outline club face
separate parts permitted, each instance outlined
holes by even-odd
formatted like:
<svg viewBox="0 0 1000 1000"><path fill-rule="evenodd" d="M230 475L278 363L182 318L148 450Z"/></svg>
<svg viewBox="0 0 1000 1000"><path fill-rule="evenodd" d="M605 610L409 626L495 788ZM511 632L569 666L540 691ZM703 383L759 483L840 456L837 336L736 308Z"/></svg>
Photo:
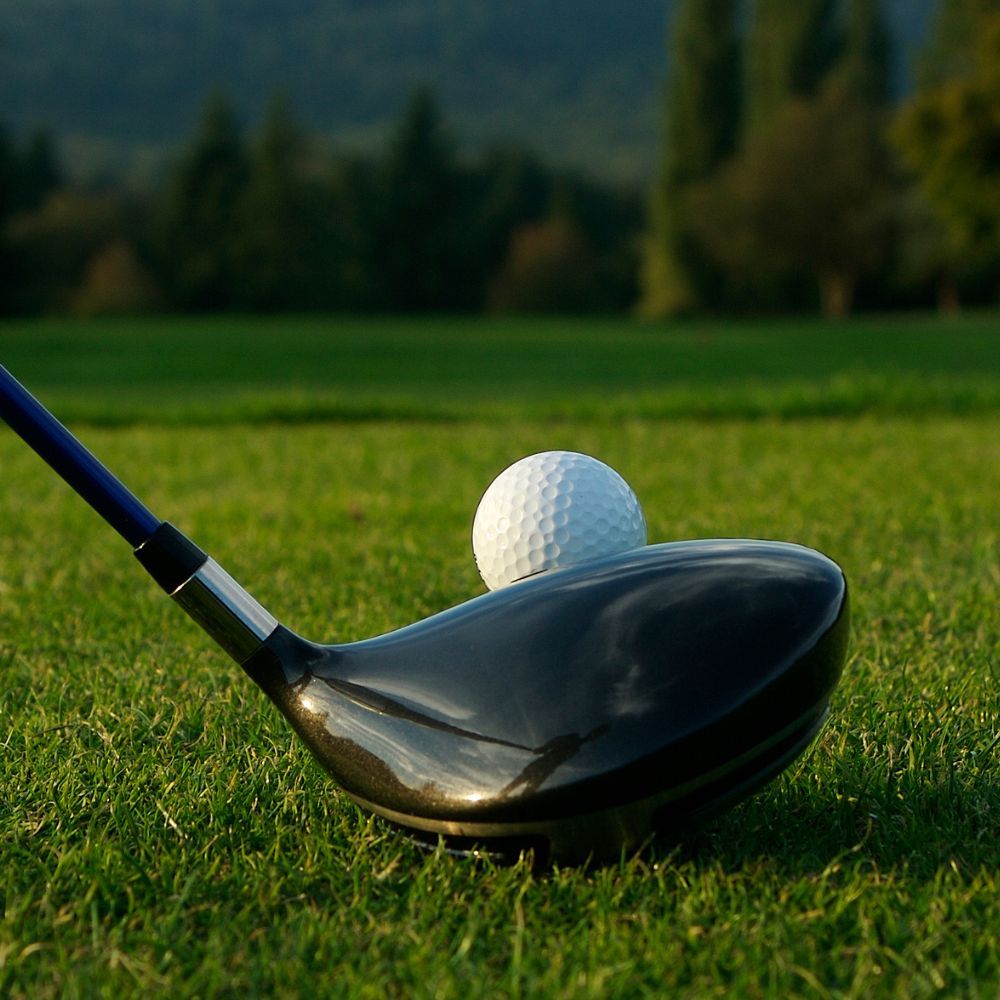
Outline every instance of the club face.
<svg viewBox="0 0 1000 1000"><path fill-rule="evenodd" d="M846 583L838 566L815 551L786 543L728 540L661 544L532 578L383 636L344 645L319 646L280 627L245 665L342 787L360 804L420 836L483 843L502 853L526 845L560 861L616 855L659 830L674 831L751 791L801 753L821 724L843 664L848 624Z"/></svg>

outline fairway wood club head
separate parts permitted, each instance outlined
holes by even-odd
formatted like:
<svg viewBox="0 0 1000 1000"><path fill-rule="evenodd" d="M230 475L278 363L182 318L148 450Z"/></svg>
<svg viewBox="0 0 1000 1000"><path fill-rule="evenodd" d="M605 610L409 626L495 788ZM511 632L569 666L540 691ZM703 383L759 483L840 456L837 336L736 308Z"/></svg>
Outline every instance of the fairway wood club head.
<svg viewBox="0 0 1000 1000"><path fill-rule="evenodd" d="M659 833L677 836L694 823L741 799L782 770L808 745L826 718L830 696L841 674L848 632L847 590L842 571L824 555L794 544L746 540L710 540L654 545L535 576L382 636L344 644L318 645L263 617L255 626L259 634L229 649L354 801L423 840L510 857L530 847L538 858L567 863L616 858ZM216 571L214 584L196 574L173 595L215 637L236 635L231 608L251 619L245 591Z"/></svg>

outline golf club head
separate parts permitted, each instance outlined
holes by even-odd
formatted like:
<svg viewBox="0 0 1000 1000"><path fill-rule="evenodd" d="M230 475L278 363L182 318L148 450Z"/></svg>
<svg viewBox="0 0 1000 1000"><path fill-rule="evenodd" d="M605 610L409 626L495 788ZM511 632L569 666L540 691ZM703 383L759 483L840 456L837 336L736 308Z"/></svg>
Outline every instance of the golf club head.
<svg viewBox="0 0 1000 1000"><path fill-rule="evenodd" d="M655 545L532 577L380 637L338 645L317 645L278 625L243 664L342 788L360 805L422 838L509 856L531 847L538 858L570 863L617 857L659 833L674 834L744 797L795 759L820 729L842 670L848 636L848 591L840 567L816 551L790 543L713 539Z"/></svg>

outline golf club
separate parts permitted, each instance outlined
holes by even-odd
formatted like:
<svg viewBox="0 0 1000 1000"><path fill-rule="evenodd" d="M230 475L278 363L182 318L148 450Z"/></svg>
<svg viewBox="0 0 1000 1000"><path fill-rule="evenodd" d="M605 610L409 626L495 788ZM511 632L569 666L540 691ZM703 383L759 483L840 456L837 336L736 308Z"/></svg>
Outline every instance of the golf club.
<svg viewBox="0 0 1000 1000"><path fill-rule="evenodd" d="M0 416L123 537L158 584L235 660L277 706L321 763L354 801L423 841L512 858L531 848L537 859L568 863L617 858L659 833L673 836L745 797L782 770L806 748L828 716L829 700L843 670L849 619L846 581L838 565L812 549L785 542L719 539L651 545L528 578L376 638L331 645L311 643L283 626L195 543L155 516L1 366Z"/></svg>

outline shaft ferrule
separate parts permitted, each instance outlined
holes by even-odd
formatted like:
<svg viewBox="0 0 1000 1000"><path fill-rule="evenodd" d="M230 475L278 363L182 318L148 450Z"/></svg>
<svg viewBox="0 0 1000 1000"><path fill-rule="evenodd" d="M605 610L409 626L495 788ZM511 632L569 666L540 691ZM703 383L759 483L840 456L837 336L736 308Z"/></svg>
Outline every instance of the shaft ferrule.
<svg viewBox="0 0 1000 1000"><path fill-rule="evenodd" d="M200 568L170 595L234 660L241 664L251 656L280 623L273 616L212 559L208 558Z"/></svg>
<svg viewBox="0 0 1000 1000"><path fill-rule="evenodd" d="M157 582L233 659L242 664L277 627L278 622L218 564L182 533L164 521L149 538L135 550L135 556Z"/></svg>

